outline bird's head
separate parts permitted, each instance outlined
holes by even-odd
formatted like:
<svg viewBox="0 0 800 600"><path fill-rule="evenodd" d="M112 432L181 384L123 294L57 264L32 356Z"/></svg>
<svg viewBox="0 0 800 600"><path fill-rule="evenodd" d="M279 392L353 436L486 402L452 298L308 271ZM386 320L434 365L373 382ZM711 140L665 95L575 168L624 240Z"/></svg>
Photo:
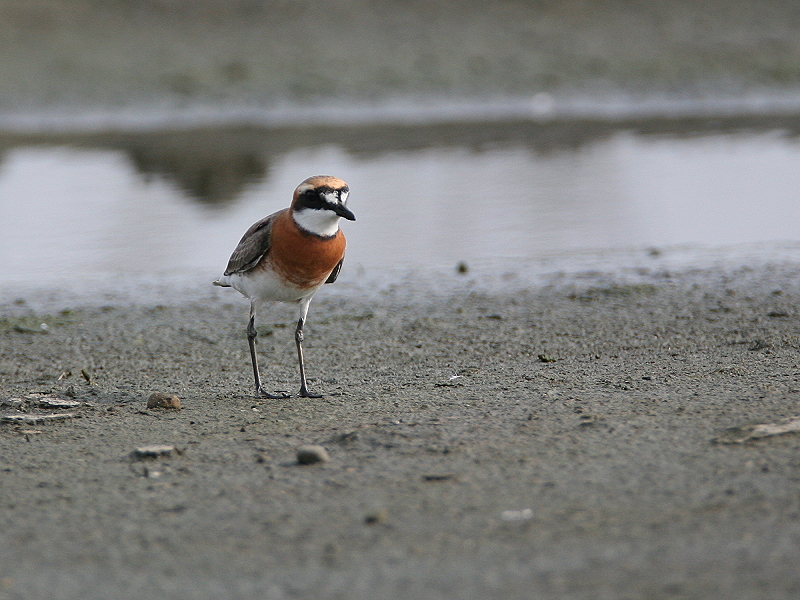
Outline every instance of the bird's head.
<svg viewBox="0 0 800 600"><path fill-rule="evenodd" d="M340 179L330 176L314 176L303 181L295 190L291 208L294 220L301 229L322 237L329 237L337 234L340 217L354 222L355 216L346 206L349 193L349 186Z"/></svg>

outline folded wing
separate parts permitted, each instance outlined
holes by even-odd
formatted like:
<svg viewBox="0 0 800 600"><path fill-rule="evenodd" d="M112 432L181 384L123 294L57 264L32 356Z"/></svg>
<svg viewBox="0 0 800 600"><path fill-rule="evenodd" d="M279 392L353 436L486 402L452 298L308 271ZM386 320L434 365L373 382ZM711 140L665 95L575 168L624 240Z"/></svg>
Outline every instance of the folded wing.
<svg viewBox="0 0 800 600"><path fill-rule="evenodd" d="M245 233L229 259L224 275L246 272L254 268L270 250L270 241L272 226L277 213L273 213L252 225Z"/></svg>

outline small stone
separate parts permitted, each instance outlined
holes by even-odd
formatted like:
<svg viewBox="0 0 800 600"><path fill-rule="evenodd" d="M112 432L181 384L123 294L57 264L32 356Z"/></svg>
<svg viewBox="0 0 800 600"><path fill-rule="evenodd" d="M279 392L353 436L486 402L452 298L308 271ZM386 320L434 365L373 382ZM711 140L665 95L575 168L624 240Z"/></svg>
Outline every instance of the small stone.
<svg viewBox="0 0 800 600"><path fill-rule="evenodd" d="M388 517L388 512L385 510L379 510L374 512L368 513L364 518L364 522L369 525L376 525L380 524L385 523Z"/></svg>
<svg viewBox="0 0 800 600"><path fill-rule="evenodd" d="M177 410L181 408L181 403L178 396L161 392L155 392L147 399L147 409L168 409Z"/></svg>
<svg viewBox="0 0 800 600"><path fill-rule="evenodd" d="M174 445L150 445L136 448L134 455L140 459L150 459L171 456L173 452L178 452Z"/></svg>
<svg viewBox="0 0 800 600"><path fill-rule="evenodd" d="M501 520L509 522L514 522L525 521L529 520L533 518L533 510L529 508L518 510L506 510L502 511L500 516Z"/></svg>
<svg viewBox="0 0 800 600"><path fill-rule="evenodd" d="M299 464L306 465L329 462L330 457L326 449L319 445L303 445L297 449L297 460Z"/></svg>
<svg viewBox="0 0 800 600"><path fill-rule="evenodd" d="M421 476L423 481L431 482L452 481L457 480L458 476L454 473L430 473L428 474L424 474Z"/></svg>

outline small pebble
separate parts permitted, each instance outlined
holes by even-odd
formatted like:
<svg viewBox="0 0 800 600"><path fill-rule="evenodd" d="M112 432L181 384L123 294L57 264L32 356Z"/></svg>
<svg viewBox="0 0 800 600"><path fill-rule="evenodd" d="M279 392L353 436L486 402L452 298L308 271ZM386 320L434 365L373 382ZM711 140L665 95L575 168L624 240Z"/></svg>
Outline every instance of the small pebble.
<svg viewBox="0 0 800 600"><path fill-rule="evenodd" d="M454 473L431 473L429 474L424 474L421 476L424 481L431 482L436 482L457 480L458 476Z"/></svg>
<svg viewBox="0 0 800 600"><path fill-rule="evenodd" d="M388 512L385 510L379 510L374 512L366 514L364 518L364 522L369 525L374 525L381 524L385 523L388 517Z"/></svg>
<svg viewBox="0 0 800 600"><path fill-rule="evenodd" d="M177 410L181 408L181 403L178 396L161 392L155 392L147 399L147 409L170 409Z"/></svg>
<svg viewBox="0 0 800 600"><path fill-rule="evenodd" d="M512 522L517 521L525 521L529 520L533 518L533 511L529 508L518 510L505 510L501 512L500 518L504 521Z"/></svg>
<svg viewBox="0 0 800 600"><path fill-rule="evenodd" d="M307 465L330 461L330 457L326 449L319 445L305 445L297 448L297 460L299 464Z"/></svg>

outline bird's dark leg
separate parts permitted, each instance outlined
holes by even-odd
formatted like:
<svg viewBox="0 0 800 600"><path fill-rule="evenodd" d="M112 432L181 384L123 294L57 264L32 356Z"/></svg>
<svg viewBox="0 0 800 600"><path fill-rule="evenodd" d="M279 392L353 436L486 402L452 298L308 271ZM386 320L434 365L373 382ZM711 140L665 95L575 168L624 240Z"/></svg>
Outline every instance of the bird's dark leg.
<svg viewBox="0 0 800 600"><path fill-rule="evenodd" d="M295 332L295 338L299 363L301 386L299 395L302 397L315 398L321 398L322 396L317 394L313 394L308 391L305 374L302 344L304 337L303 333L304 319L299 318Z"/></svg>
<svg viewBox="0 0 800 600"><path fill-rule="evenodd" d="M255 346L257 334L254 323L254 315L251 314L247 330L247 335L250 351L255 382L256 392L258 395L261 391L261 384L258 363Z"/></svg>
<svg viewBox="0 0 800 600"><path fill-rule="evenodd" d="M253 305L251 307L249 323L247 329L247 335L250 352L255 382L256 396L271 399L289 398L289 394L271 394L265 391L262 386L259 371L258 362L255 345L256 345L257 331L255 327L255 311Z"/></svg>

